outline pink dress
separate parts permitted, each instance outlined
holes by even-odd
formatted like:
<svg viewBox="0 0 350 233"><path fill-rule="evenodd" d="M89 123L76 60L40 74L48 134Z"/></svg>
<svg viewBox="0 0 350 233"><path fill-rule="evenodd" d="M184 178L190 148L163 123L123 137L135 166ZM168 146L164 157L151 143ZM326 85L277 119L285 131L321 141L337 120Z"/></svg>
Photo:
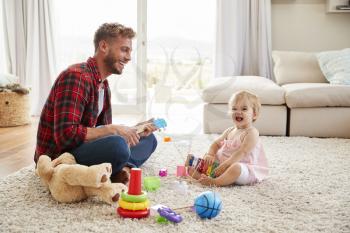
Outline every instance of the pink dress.
<svg viewBox="0 0 350 233"><path fill-rule="evenodd" d="M266 178L268 174L268 165L264 150L261 142L259 138L257 143L253 149L242 158L239 162L244 164L248 167L250 180L255 182L259 182ZM218 159L221 163L230 157L234 151L235 151L241 146L241 141L239 137L231 140L226 140L226 139L221 142L221 146L216 155Z"/></svg>

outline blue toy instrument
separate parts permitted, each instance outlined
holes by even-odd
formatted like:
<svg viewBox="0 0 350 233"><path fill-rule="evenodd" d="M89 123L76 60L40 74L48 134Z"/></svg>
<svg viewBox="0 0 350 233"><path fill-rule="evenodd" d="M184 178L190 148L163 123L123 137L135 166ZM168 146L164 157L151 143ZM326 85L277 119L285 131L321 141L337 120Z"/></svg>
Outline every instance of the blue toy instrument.
<svg viewBox="0 0 350 233"><path fill-rule="evenodd" d="M162 118L158 118L156 119L152 119L154 120L147 121L135 126L137 130L137 132L138 134L143 132L145 130L145 126L147 125L151 125L152 124L158 129L162 129L162 128L164 129L167 125L166 121Z"/></svg>

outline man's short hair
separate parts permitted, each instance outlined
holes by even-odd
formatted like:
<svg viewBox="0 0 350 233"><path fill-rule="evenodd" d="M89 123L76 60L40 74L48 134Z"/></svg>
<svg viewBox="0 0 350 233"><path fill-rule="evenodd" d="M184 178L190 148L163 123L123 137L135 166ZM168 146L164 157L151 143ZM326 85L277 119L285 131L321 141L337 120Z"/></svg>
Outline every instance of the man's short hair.
<svg viewBox="0 0 350 233"><path fill-rule="evenodd" d="M94 37L94 41L95 51L96 52L98 47L101 40L105 40L108 41L113 38L117 38L119 36L128 38L132 39L134 38L136 34L134 30L133 29L129 27L125 27L124 25L117 23L104 23L99 27L95 33Z"/></svg>

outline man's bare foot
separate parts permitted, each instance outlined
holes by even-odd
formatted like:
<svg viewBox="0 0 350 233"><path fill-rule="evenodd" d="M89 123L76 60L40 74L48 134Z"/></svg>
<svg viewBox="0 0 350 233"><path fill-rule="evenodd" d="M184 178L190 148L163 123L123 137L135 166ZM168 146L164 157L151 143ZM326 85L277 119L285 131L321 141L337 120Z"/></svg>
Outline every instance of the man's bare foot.
<svg viewBox="0 0 350 233"><path fill-rule="evenodd" d="M112 183L122 183L126 185L129 182L130 170L123 168L123 169L110 177Z"/></svg>
<svg viewBox="0 0 350 233"><path fill-rule="evenodd" d="M202 174L200 178L199 177L199 182L203 185L210 186L212 185L216 185L215 180L215 179L210 177L203 174Z"/></svg>
<svg viewBox="0 0 350 233"><path fill-rule="evenodd" d="M126 166L127 167L123 167L123 169L121 169L129 173L130 175L131 168Z"/></svg>

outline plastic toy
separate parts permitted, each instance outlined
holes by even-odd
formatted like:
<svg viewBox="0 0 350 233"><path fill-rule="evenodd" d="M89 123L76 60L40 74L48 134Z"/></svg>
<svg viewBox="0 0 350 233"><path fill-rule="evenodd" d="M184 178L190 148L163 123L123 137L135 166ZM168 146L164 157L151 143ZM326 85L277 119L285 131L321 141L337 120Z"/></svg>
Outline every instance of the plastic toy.
<svg viewBox="0 0 350 233"><path fill-rule="evenodd" d="M125 218L143 218L148 216L150 212L149 209L139 210L133 211L121 208L122 207L118 207L117 209L117 213L121 216Z"/></svg>
<svg viewBox="0 0 350 233"><path fill-rule="evenodd" d="M198 161L197 165L196 166L197 171L201 173L204 173L205 171L205 163L204 159L199 158Z"/></svg>
<svg viewBox="0 0 350 233"><path fill-rule="evenodd" d="M167 136L164 136L163 141L166 142L170 142L171 141L171 137Z"/></svg>
<svg viewBox="0 0 350 233"><path fill-rule="evenodd" d="M186 194L188 190L188 186L186 182L184 181L174 181L173 183L173 187L175 190L183 195L185 195Z"/></svg>
<svg viewBox="0 0 350 233"><path fill-rule="evenodd" d="M121 197L124 201L136 203L141 202L145 202L147 199L147 193L142 191L140 195L133 195L127 194L127 193L123 191L121 194Z"/></svg>
<svg viewBox="0 0 350 233"><path fill-rule="evenodd" d="M180 215L176 213L171 209L167 207L161 207L157 210L160 215L161 216L172 222L177 223L181 222L183 220L181 215Z"/></svg>
<svg viewBox="0 0 350 233"><path fill-rule="evenodd" d="M193 166L193 162L195 157L193 154L188 154L185 164L186 167L191 166Z"/></svg>
<svg viewBox="0 0 350 233"><path fill-rule="evenodd" d="M132 168L130 173L130 177L129 188L128 193L122 192L121 198L118 202L119 206L117 209L117 213L121 216L125 218L141 218L146 217L150 214L149 205L149 201L147 198L147 193L141 191L141 169L137 168Z"/></svg>
<svg viewBox="0 0 350 233"><path fill-rule="evenodd" d="M136 210L141 210L148 209L149 205L149 200L147 199L146 201L142 202L128 202L121 199L119 199L118 202L119 206L124 209L129 210L135 211Z"/></svg>
<svg viewBox="0 0 350 233"><path fill-rule="evenodd" d="M166 177L167 175L167 169L166 168L162 168L161 170L160 168L159 175L161 177Z"/></svg>
<svg viewBox="0 0 350 233"><path fill-rule="evenodd" d="M194 203L194 207L197 214L202 218L206 218L210 219L216 217L220 212L222 208L222 202L220 196L216 193L210 191L206 191L197 196Z"/></svg>
<svg viewBox="0 0 350 233"><path fill-rule="evenodd" d="M160 118L156 119L154 119L150 121L147 121L138 125L135 126L138 134L142 133L145 129L145 126L148 125L152 124L158 129L165 128L167 125L166 121L164 119Z"/></svg>
<svg viewBox="0 0 350 233"><path fill-rule="evenodd" d="M128 194L135 195L140 195L141 193L141 169L139 168L132 168L131 171L132 175L130 175L130 179L129 184Z"/></svg>
<svg viewBox="0 0 350 233"><path fill-rule="evenodd" d="M186 167L195 167L198 172L203 173L213 178L215 177L215 169L218 167L219 163L218 161L215 161L213 164L209 165L206 164L203 159L195 157L193 154L188 154L185 164Z"/></svg>
<svg viewBox="0 0 350 233"><path fill-rule="evenodd" d="M216 161L211 165L210 176L210 177L215 178L215 170L219 165L220 164Z"/></svg>
<svg viewBox="0 0 350 233"><path fill-rule="evenodd" d="M161 204L157 204L150 207L150 214L151 216L155 216L158 215L158 209L161 207L166 207L166 206Z"/></svg>
<svg viewBox="0 0 350 233"><path fill-rule="evenodd" d="M164 119L160 118L153 120L153 124L159 129L161 128L165 128L167 125L166 121Z"/></svg>
<svg viewBox="0 0 350 233"><path fill-rule="evenodd" d="M209 165L205 174L208 176L210 176L211 173L213 169L211 168L213 168L213 164Z"/></svg>
<svg viewBox="0 0 350 233"><path fill-rule="evenodd" d="M166 218L161 216L157 216L156 219L157 223L164 224L168 224L169 222Z"/></svg>
<svg viewBox="0 0 350 233"><path fill-rule="evenodd" d="M187 176L187 171L185 166L183 165L178 165L177 167L176 176L178 177L182 177Z"/></svg>
<svg viewBox="0 0 350 233"><path fill-rule="evenodd" d="M144 186L144 188L148 191L153 192L160 188L160 178L155 176L151 176L149 177L145 177L143 182Z"/></svg>

